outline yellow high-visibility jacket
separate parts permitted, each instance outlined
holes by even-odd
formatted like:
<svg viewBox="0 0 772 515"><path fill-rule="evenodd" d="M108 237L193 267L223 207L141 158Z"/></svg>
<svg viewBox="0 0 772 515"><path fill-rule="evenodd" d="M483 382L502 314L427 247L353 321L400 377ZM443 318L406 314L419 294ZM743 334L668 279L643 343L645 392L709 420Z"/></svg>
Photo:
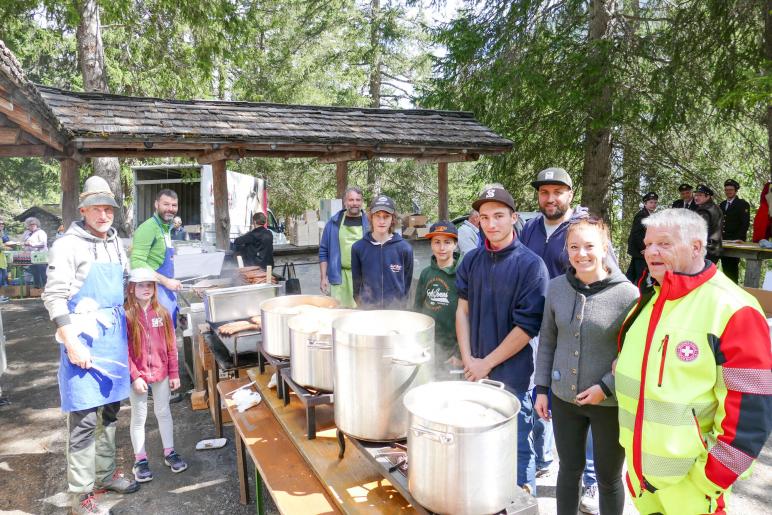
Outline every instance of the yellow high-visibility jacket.
<svg viewBox="0 0 772 515"><path fill-rule="evenodd" d="M625 322L619 336L620 354L616 365L615 392L619 404L620 444L625 448L628 470L627 484L636 498L645 490L652 491L677 484L688 477L707 496L717 498L747 470L758 456L772 428L772 354L768 324L756 300L707 261L705 269L697 275L666 273L661 286L642 288L640 300Z"/></svg>

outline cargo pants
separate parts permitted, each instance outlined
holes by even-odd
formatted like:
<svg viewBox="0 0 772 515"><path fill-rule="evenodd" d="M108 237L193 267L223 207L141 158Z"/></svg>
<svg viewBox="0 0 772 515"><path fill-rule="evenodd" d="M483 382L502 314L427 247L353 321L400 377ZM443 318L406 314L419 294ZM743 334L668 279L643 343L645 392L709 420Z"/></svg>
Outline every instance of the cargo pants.
<svg viewBox="0 0 772 515"><path fill-rule="evenodd" d="M79 411L67 412L67 430L68 434L67 451L67 479L69 492L81 494L93 492L95 483L111 478L116 468L115 458L116 448L115 442L117 421L117 417L120 407L120 402L114 402L105 405Z"/></svg>

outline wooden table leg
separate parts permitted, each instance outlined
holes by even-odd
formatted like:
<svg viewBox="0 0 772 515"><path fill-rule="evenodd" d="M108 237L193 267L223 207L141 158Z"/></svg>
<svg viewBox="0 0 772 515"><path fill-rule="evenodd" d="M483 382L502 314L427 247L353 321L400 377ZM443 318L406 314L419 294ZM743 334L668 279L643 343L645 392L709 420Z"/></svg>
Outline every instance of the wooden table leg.
<svg viewBox="0 0 772 515"><path fill-rule="evenodd" d="M761 265L762 261L753 259L746 259L745 262L746 266L745 269L744 286L749 287L758 288L760 287L761 273Z"/></svg>
<svg viewBox="0 0 772 515"><path fill-rule="evenodd" d="M237 429L235 432L237 464L237 470L239 483L240 503L243 505L249 504L250 500L248 480L246 454L244 443Z"/></svg>
<svg viewBox="0 0 772 515"><path fill-rule="evenodd" d="M259 473L257 466L255 466L255 474L256 496L256 507L257 515L265 515L265 507L263 497L263 492L262 479Z"/></svg>
<svg viewBox="0 0 772 515"><path fill-rule="evenodd" d="M215 426L217 439L222 437L223 427L221 405L221 400L219 392L217 388L217 384L219 381L219 369L215 367L209 372L213 387L213 397L212 401L214 404Z"/></svg>

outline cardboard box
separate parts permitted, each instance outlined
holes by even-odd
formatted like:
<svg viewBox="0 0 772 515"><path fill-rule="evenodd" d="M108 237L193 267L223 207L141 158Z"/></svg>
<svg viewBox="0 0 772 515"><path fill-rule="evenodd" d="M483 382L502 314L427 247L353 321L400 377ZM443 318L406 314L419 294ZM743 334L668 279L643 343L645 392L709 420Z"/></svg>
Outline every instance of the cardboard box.
<svg viewBox="0 0 772 515"><path fill-rule="evenodd" d="M763 290L757 288L745 287L743 288L756 298L759 302L767 318L772 317L772 291Z"/></svg>
<svg viewBox="0 0 772 515"><path fill-rule="evenodd" d="M342 199L321 199L320 202L319 217L320 221L326 222L336 213L342 209Z"/></svg>
<svg viewBox="0 0 772 515"><path fill-rule="evenodd" d="M408 227L422 227L426 225L428 221L428 217L425 215L419 215L413 214L415 215L408 215L404 217L403 222L403 226Z"/></svg>
<svg viewBox="0 0 772 515"><path fill-rule="evenodd" d="M318 222L316 223L309 223L307 226L307 245L319 245L319 233Z"/></svg>
<svg viewBox="0 0 772 515"><path fill-rule="evenodd" d="M5 286L0 288L0 294L12 298L21 296L21 286Z"/></svg>
<svg viewBox="0 0 772 515"><path fill-rule="evenodd" d="M416 232L416 228L414 227L406 227L402 232L403 239L404 238L411 238L415 237Z"/></svg>
<svg viewBox="0 0 772 515"><path fill-rule="evenodd" d="M424 238L428 234L430 229L425 227L417 227L419 228L415 228L416 232L416 237L419 238Z"/></svg>

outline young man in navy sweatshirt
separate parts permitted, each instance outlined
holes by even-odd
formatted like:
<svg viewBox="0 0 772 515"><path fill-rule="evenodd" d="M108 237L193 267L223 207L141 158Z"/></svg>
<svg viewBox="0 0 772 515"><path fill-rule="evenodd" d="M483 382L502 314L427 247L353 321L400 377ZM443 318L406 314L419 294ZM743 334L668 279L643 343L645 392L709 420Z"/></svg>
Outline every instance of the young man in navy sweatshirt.
<svg viewBox="0 0 772 515"><path fill-rule="evenodd" d="M529 342L540 331L545 295L549 276L543 260L516 239L513 228L517 215L512 197L504 188L490 188L484 191L472 207L480 213L480 227L485 237L484 245L467 253L456 271L456 282L459 299L456 317L456 331L466 379L474 381L487 377L504 383L519 399L522 407L518 417L518 439L517 444L518 462L517 481L520 486L531 492L535 492L535 464L533 444L529 437L533 426L533 405L530 391L533 387L534 355Z"/></svg>
<svg viewBox="0 0 772 515"><path fill-rule="evenodd" d="M398 222L395 205L392 199L385 195L380 195L375 198L368 212L371 231L353 245L351 253L351 265L354 299L358 307L365 309L405 309L413 274L413 253L412 246L393 230Z"/></svg>

